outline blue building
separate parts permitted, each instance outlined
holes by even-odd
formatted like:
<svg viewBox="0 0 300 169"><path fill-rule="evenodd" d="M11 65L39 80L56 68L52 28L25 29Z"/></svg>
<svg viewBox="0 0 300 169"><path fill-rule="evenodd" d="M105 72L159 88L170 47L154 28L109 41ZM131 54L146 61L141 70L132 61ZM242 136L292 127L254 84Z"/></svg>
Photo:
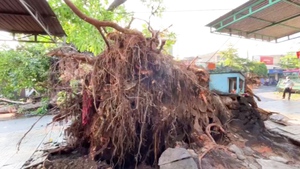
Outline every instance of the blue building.
<svg viewBox="0 0 300 169"><path fill-rule="evenodd" d="M221 72L215 73L211 72L210 75L210 81L209 86L210 90L216 90L223 93L244 93L245 89L245 77L241 72L237 71L231 71L229 72Z"/></svg>

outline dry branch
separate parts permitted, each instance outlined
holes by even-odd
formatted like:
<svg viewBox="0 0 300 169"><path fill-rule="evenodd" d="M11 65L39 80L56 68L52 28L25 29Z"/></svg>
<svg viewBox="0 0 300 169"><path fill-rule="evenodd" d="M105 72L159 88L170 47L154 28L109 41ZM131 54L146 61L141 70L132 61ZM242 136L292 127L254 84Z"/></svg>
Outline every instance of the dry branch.
<svg viewBox="0 0 300 169"><path fill-rule="evenodd" d="M114 10L119 6L126 2L128 0L114 0L110 5L107 10L109 11L113 11Z"/></svg>
<svg viewBox="0 0 300 169"><path fill-rule="evenodd" d="M110 47L109 43L104 34L101 27L99 28L98 29L98 30L105 42L107 46L108 50L110 50Z"/></svg>
<svg viewBox="0 0 300 169"><path fill-rule="evenodd" d="M20 111L24 112L37 109L43 105L41 102L37 102L39 103L29 103L21 105L8 105L1 107L0 108L0 114L12 113L16 113L16 112Z"/></svg>
<svg viewBox="0 0 300 169"><path fill-rule="evenodd" d="M40 120L41 119L47 114L45 114L41 116L36 120L35 124L34 122L33 124L28 130L22 137L17 144L17 153L19 151L20 147L21 144L23 140L26 136L33 128Z"/></svg>
<svg viewBox="0 0 300 169"><path fill-rule="evenodd" d="M81 62L90 64L94 64L94 63L96 59L94 57L88 56L85 54L81 54L77 52L69 52L67 53L60 49L55 49L57 50L49 51L51 52L47 53L47 56L51 56L67 58L71 58Z"/></svg>
<svg viewBox="0 0 300 169"><path fill-rule="evenodd" d="M0 98L0 102L1 101L14 104L21 104L22 105L30 103L31 102L25 102L15 101L4 98Z"/></svg>
<svg viewBox="0 0 300 169"><path fill-rule="evenodd" d="M16 107L12 105L8 105L6 106L0 107L0 114L12 113L16 113L17 111Z"/></svg>

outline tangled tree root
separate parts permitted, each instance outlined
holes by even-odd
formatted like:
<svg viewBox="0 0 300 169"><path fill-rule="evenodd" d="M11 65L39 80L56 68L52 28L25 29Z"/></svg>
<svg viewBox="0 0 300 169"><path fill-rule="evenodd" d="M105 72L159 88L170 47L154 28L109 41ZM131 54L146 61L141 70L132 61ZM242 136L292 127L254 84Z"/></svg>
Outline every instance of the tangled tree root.
<svg viewBox="0 0 300 169"><path fill-rule="evenodd" d="M178 142L185 142L189 147L195 143L201 147L213 144L200 158L200 160L212 149L217 147L216 142L221 139L220 135L226 135L224 124L232 118L220 98L209 91L208 87L209 81L209 74L205 71L191 65L187 66L179 62L174 61L172 57L161 52L163 46L158 46L156 36L147 39L139 32L122 28L114 23L97 21L82 14L69 0L64 0L74 12L81 18L99 28L109 26L121 32L109 33L105 38L109 48L101 54L95 57L62 48L49 53L50 56L61 57L55 69L62 80L57 81L56 89L64 94L63 100L60 106L61 114L54 118L55 122L73 117L73 124L65 131L73 147L85 147L91 159L104 161L119 168L136 166L140 163L157 166L159 155L168 147L175 147ZM77 86L70 87L70 80L77 81ZM253 122L261 120L257 117ZM211 134L218 131L220 134ZM251 111L248 115L252 117ZM245 122L249 123L247 118Z"/></svg>

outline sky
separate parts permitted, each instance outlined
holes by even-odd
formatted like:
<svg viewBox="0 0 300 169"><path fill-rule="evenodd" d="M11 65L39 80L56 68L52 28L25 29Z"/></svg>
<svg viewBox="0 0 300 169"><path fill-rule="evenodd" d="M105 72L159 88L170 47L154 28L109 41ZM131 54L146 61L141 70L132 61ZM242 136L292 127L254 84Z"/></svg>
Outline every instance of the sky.
<svg viewBox="0 0 300 169"><path fill-rule="evenodd" d="M164 0L163 4L166 8L162 18L151 18L151 26L155 29L163 30L172 24L172 26L169 30L173 32L177 35L177 41L173 48L173 56L177 58L191 57L215 52L226 49L230 43L238 50L240 57L250 57L260 55L272 55L285 54L290 51L298 51L300 48L300 38L295 40L276 44L268 42L264 42L232 37L210 33L210 28L205 26L212 21L248 1L246 0L209 0L205 1L201 0ZM141 0L127 0L124 7L129 11L135 12L134 17L147 20L150 15L150 10L146 6L142 5ZM135 20L132 25L132 28L140 29L144 22L139 20ZM0 32L0 39L9 38L9 34L4 34ZM12 46L16 46L17 42L6 42Z"/></svg>
<svg viewBox="0 0 300 169"><path fill-rule="evenodd" d="M151 20L151 24L154 29L162 29L166 28L172 24L173 25L169 30L177 34L177 41L174 46L173 53L174 57L182 58L218 52L217 51L226 49L230 43L238 50L240 57L250 57L258 55L272 55L285 54L290 51L296 51L300 49L300 39L279 43L261 42L261 41L238 38L210 33L210 28L205 26L212 21L248 1L246 0L211 0L207 1L197 0L164 0L164 4L166 8L161 19L155 19ZM148 20L150 14L149 9L140 4L140 0L128 0L125 5L128 10L136 12L135 17ZM141 25L141 21L135 21L133 26L137 28Z"/></svg>

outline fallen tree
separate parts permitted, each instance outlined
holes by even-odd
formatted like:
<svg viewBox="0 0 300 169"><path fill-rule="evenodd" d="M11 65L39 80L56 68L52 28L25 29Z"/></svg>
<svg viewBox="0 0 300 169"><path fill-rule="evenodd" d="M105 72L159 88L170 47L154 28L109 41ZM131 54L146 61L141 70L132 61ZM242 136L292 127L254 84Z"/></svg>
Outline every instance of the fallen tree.
<svg viewBox="0 0 300 169"><path fill-rule="evenodd" d="M83 54L61 48L53 51L48 55L59 57L58 65L53 69L63 78L52 85L64 90L63 101L59 104L61 113L53 118L53 122L65 120L71 117L75 117L71 126L66 130L66 134L70 141L69 148L73 149L78 148L84 149L91 160L103 161L116 168L134 168L141 164L157 167L159 158L163 151L170 147L175 147L183 143L192 148L199 154L200 168L202 159L207 154L215 149L226 151L226 146L238 138L234 133L247 137L245 130L257 136L257 140L269 143L273 136L266 134L261 113L268 114L268 113L250 104L247 98L238 95L222 96L208 90L209 74L205 71L192 66L187 67L182 63L174 61L172 57L161 52L163 45L154 32L150 38L144 37L140 32L121 27L114 23L107 21L98 21L83 14L68 0L64 0L67 4L80 18L96 27L107 43L107 50L94 58ZM227 164L220 158L202 165L206 166L217 163L224 168L232 168L237 167L236 163ZM118 32L110 33L105 36L101 30L104 26L115 28ZM71 83L69 79L77 80L80 84L75 88L70 87ZM291 156L300 152L296 148L289 152ZM82 64L87 65L90 69L82 70ZM249 91L249 97L253 98L254 94ZM201 152L205 148L205 153Z"/></svg>
<svg viewBox="0 0 300 169"><path fill-rule="evenodd" d="M28 103L24 104L26 103L19 105L20 104L16 104L1 106L0 109L0 114L12 113L25 112L32 111L37 109L43 106L44 103L40 102L36 102L38 103ZM21 101L20 103L22 103Z"/></svg>

